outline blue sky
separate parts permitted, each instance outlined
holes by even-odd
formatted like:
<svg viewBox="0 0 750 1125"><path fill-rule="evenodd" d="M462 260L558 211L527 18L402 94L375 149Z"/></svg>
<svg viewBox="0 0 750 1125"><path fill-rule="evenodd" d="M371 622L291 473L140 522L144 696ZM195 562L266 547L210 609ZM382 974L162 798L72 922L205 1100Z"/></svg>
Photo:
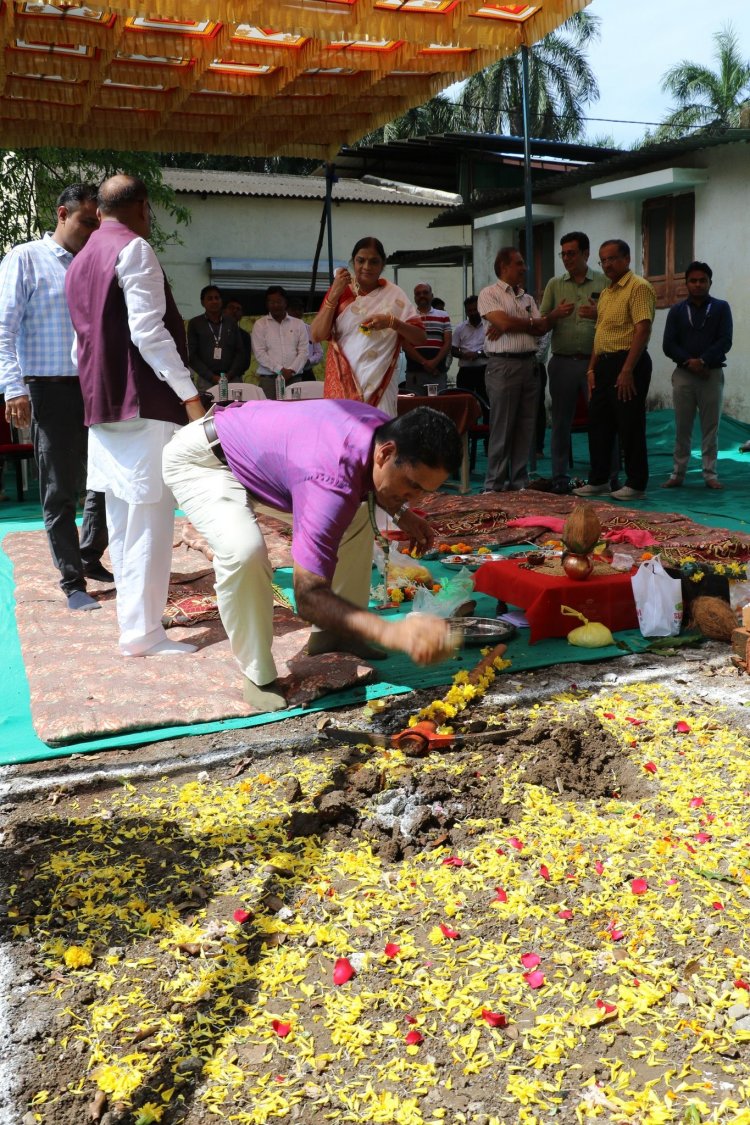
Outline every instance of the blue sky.
<svg viewBox="0 0 750 1125"><path fill-rule="evenodd" d="M589 48L589 58L600 86L601 98L587 109L590 117L659 122L670 110L670 100L660 89L662 74L673 65L685 59L714 67L712 35L727 23L732 23L738 35L743 56L750 57L750 0L593 0L588 10L600 16L601 38ZM646 126L616 124L605 121L591 121L587 128L589 137L610 134L617 144L625 146L643 135Z"/></svg>

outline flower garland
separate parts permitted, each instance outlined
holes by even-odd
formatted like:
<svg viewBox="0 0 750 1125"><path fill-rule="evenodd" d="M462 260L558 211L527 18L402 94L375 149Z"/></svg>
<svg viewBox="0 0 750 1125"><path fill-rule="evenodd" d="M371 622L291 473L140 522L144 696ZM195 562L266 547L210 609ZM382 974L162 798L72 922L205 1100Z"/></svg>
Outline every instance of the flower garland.
<svg viewBox="0 0 750 1125"><path fill-rule="evenodd" d="M714 576L725 577L731 580L742 580L748 578L748 563L735 561L726 563L720 562L711 563L702 561L688 555L683 557L674 567L684 577L697 584L707 576Z"/></svg>
<svg viewBox="0 0 750 1125"><path fill-rule="evenodd" d="M424 720L431 720L444 725L466 709L472 701L484 695L496 678L497 673L510 666L511 661L499 656L490 659L489 655L494 649L481 649L484 659L472 672L461 670L453 677L452 685L441 700L436 700L427 705L409 719L409 728ZM441 726L438 733L452 733L451 729L445 729Z"/></svg>

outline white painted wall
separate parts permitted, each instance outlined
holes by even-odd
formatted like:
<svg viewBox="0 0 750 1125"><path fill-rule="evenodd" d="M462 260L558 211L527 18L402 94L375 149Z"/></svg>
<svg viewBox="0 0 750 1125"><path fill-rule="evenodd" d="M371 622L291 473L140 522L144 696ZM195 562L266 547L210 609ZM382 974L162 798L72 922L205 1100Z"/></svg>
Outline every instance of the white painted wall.
<svg viewBox="0 0 750 1125"><path fill-rule="evenodd" d="M187 318L200 312L199 292L210 280L208 257L313 260L318 235L322 203L318 200L277 199L215 195L207 197L181 194L180 200L190 209L192 218L189 227L179 229L184 245L168 247L160 256L182 315ZM449 244L471 244L470 228L429 229L428 223L444 209L391 203L382 205L340 201L332 206L333 258L348 261L355 242L369 233L380 239L388 254L400 250L419 250ZM463 317L461 268L431 268L423 270L400 270L398 282L410 295L416 282L426 280L446 302L446 309L456 322ZM327 261L327 243L324 239L322 258ZM388 268L385 274L393 281L393 270ZM469 290L473 277L469 269Z"/></svg>
<svg viewBox="0 0 750 1125"><path fill-rule="evenodd" d="M734 345L729 355L725 375L724 413L750 423L750 320L745 311L748 286L747 243L750 172L750 145L732 144L691 153L674 163L688 167L705 169L708 174L706 182L695 187L695 257L708 263L714 272L712 294L730 302L734 321ZM632 265L636 273L642 273L641 199L591 201L591 185L578 186L544 199L545 204L558 203L564 214L554 222L556 242L566 232L577 229L585 231L591 240L591 263L596 264L600 244L611 237L622 238L630 244ZM668 309L657 310L649 351L654 365L649 401L650 408L671 407L671 377L673 365L662 352L663 331ZM474 231L474 258L477 287L494 282L493 263L497 249L511 242L508 229L499 225Z"/></svg>

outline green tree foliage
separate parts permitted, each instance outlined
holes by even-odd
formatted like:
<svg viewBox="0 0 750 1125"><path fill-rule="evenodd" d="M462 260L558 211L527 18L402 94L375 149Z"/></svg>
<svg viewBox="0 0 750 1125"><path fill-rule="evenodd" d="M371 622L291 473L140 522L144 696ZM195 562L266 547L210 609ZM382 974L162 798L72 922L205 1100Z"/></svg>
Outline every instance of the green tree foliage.
<svg viewBox="0 0 750 1125"><path fill-rule="evenodd" d="M662 77L662 89L674 98L677 106L654 133L654 140L674 139L699 130L717 130L740 126L741 109L750 101L750 61L742 56L738 38L731 24L714 34L716 70L685 59L668 70Z"/></svg>
<svg viewBox="0 0 750 1125"><path fill-rule="evenodd" d="M541 139L579 140L584 132L586 104L599 97L598 84L586 56L587 45L599 35L600 19L588 10L574 15L558 29L533 46L529 52L529 107L531 134ZM394 121L362 138L357 147L412 137L455 131L520 135L522 131L522 65L520 52L502 59L466 80L457 101L452 101L443 94L408 112Z"/></svg>
<svg viewBox="0 0 750 1125"><path fill-rule="evenodd" d="M39 148L0 152L0 171L4 189L0 196L0 253L4 253L14 245L36 239L55 225L55 202L63 188L74 182L90 182L96 184L111 174L122 172L139 176L147 185L151 202L177 224L187 224L191 218L188 209L178 203L176 195L163 181L158 156L148 153L124 153L107 150L92 150ZM155 222L152 229L151 242L156 250L180 240L176 229L169 230Z"/></svg>
<svg viewBox="0 0 750 1125"><path fill-rule="evenodd" d="M583 11L571 17L557 30L538 42L529 50L529 115L531 135L538 138L572 141L583 137L585 125L584 107L599 97L598 85L586 55L587 45L599 36L599 18L589 11ZM477 132L522 134L522 70L521 53L515 53L470 77L463 88L459 104L462 128Z"/></svg>

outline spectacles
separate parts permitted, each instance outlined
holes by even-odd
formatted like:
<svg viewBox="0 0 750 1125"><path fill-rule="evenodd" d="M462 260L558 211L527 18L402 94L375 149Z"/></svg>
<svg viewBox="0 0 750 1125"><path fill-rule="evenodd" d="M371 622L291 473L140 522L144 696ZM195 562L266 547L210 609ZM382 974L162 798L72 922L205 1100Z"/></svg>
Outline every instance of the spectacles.
<svg viewBox="0 0 750 1125"><path fill-rule="evenodd" d="M561 250L558 255L562 260L569 257L573 257L577 256L580 252L579 250Z"/></svg>
<svg viewBox="0 0 750 1125"><path fill-rule="evenodd" d="M612 257L600 258L598 264L603 267L609 264L613 263L617 261L622 260L623 255L617 255Z"/></svg>

